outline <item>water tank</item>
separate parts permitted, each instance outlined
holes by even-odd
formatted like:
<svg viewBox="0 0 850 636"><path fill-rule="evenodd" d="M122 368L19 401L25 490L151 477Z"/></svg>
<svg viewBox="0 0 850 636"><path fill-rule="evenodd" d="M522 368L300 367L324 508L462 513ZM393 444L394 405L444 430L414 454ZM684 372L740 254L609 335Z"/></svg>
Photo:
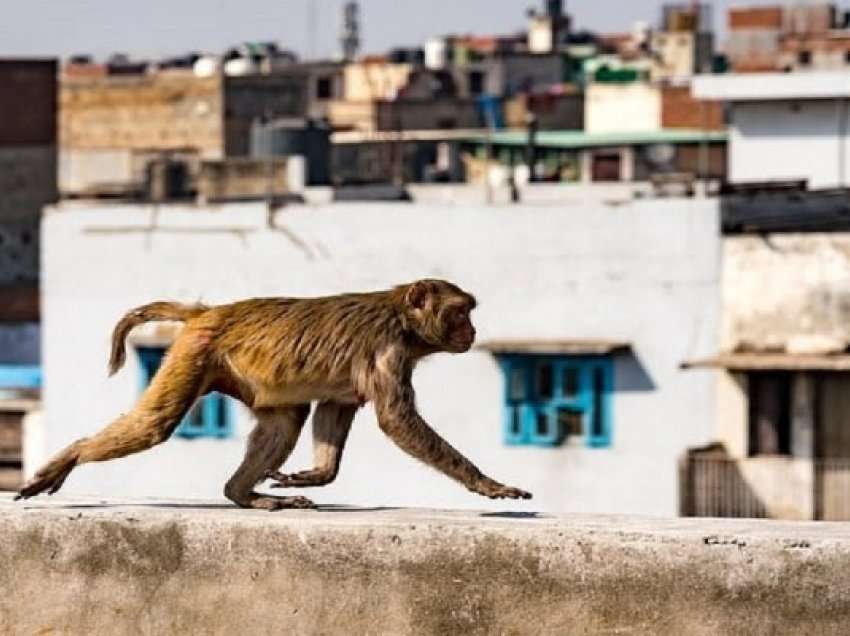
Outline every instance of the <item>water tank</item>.
<svg viewBox="0 0 850 636"><path fill-rule="evenodd" d="M328 185L330 181L329 167L330 157L330 129L325 123L316 120L296 118L254 123L251 132L251 156L258 158L277 156L303 156L306 164L306 184L311 186L316 185Z"/></svg>

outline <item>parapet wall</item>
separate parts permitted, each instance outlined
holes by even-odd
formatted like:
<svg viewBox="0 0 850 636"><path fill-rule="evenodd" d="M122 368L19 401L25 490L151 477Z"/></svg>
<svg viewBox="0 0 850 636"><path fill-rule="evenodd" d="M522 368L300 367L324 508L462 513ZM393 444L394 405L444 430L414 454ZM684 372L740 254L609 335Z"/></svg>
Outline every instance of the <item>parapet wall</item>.
<svg viewBox="0 0 850 636"><path fill-rule="evenodd" d="M736 520L673 520L615 517L536 517L532 515L327 507L322 510L272 513L239 510L223 504L143 503L117 504L56 498L14 503L4 496L0 505L0 634L587 634L847 634L850 623L850 525Z"/></svg>

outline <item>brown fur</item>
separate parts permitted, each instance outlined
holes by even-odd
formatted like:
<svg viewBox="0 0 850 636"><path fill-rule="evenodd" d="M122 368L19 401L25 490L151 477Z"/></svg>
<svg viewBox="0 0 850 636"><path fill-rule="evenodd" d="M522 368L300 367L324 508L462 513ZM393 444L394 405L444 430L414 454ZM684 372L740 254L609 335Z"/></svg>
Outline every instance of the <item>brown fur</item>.
<svg viewBox="0 0 850 636"><path fill-rule="evenodd" d="M449 282L429 279L378 292L305 299L281 298L254 299L213 307L156 302L131 311L115 326L109 370L116 371L124 361L124 340L131 328L148 320L183 320L186 324L156 375L134 409L91 437L76 441L53 458L17 494L24 498L59 489L75 465L108 460L144 450L166 440L197 398L213 389L236 397L254 410L258 422L249 440L245 459L225 487L225 495L240 506L272 510L313 505L302 497L273 497L255 493L253 488L268 475L277 480L276 487L324 486L336 477L345 441L357 408L367 401L374 402L381 429L404 451L448 475L472 491L493 498L529 498L531 494L500 484L485 475L429 427L417 412L411 378L417 360L438 351L461 352L468 350L476 335L468 314L475 306L475 298ZM313 401L319 402L313 421L315 468L291 475L276 472L291 453Z"/></svg>

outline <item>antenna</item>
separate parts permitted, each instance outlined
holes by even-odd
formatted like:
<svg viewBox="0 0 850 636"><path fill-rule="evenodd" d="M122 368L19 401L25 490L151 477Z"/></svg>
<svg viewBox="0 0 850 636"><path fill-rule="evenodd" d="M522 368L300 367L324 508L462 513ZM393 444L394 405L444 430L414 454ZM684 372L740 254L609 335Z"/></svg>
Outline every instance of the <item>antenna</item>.
<svg viewBox="0 0 850 636"><path fill-rule="evenodd" d="M350 1L343 4L340 34L339 39L342 59L346 61L353 61L356 57L361 43L360 38L360 11L358 2L354 1Z"/></svg>
<svg viewBox="0 0 850 636"><path fill-rule="evenodd" d="M308 39L307 54L309 59L316 59L317 29L317 4L316 0L309 0L308 12L307 16L308 24L307 32L308 34Z"/></svg>

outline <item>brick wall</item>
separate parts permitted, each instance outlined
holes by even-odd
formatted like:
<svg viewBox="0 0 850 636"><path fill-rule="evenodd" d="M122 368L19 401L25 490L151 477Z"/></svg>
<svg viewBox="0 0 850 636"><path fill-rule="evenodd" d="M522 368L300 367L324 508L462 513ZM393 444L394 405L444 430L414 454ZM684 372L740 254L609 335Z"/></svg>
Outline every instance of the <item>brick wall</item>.
<svg viewBox="0 0 850 636"><path fill-rule="evenodd" d="M720 130L724 129L723 110L720 102L706 101L701 102L691 96L690 87L664 87L661 92L661 128L682 128Z"/></svg>
<svg viewBox="0 0 850 636"><path fill-rule="evenodd" d="M95 78L63 77L60 89L60 138L63 149L147 149L170 150L191 148L210 158L220 157L224 151L222 83L219 77L199 78L190 73L166 73L155 75Z"/></svg>

